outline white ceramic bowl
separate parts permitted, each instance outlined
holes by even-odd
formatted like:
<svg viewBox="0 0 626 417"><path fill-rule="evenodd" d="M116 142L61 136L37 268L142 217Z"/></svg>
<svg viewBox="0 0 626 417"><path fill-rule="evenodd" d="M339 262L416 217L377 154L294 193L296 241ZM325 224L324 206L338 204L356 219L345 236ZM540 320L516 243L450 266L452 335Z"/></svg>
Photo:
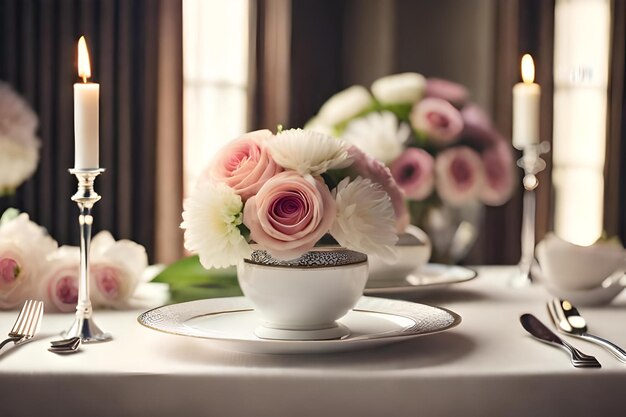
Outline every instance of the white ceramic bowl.
<svg viewBox="0 0 626 417"><path fill-rule="evenodd" d="M367 255L339 248L316 250L296 260L287 262L276 261L263 251L254 251L250 259L246 259L238 265L238 280L244 294L252 303L264 322L255 332L258 337L272 339L301 340L316 340L341 338L349 335L349 330L335 322L353 308L363 293L368 274Z"/></svg>
<svg viewBox="0 0 626 417"><path fill-rule="evenodd" d="M537 245L536 252L537 258L541 267L543 278L551 287L563 290L585 290L599 287L605 279L617 272L626 270L626 253L622 247L613 243L606 243L602 242L586 247L576 245L568 242L558 237L554 234L549 234Z"/></svg>
<svg viewBox="0 0 626 417"><path fill-rule="evenodd" d="M432 248L430 240L426 233L416 226L410 225L405 229L405 233L400 235L396 248L398 256L397 262L393 263L389 263L377 256L369 255L369 281L374 283L383 282L404 281L409 274L416 272L427 263L430 257Z"/></svg>

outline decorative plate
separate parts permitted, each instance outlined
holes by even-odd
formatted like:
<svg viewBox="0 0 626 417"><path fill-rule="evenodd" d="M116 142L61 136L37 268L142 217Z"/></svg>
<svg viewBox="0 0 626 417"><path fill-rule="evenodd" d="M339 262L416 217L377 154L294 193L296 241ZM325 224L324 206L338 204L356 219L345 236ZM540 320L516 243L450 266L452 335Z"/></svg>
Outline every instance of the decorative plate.
<svg viewBox="0 0 626 417"><path fill-rule="evenodd" d="M448 330L458 325L462 318L454 312L441 308L404 301L379 298L363 297L354 309L338 321L350 329L351 334L343 339L333 340L294 341L260 339L254 335L254 329L259 323L259 319L246 297L233 297L201 300L165 306L147 311L138 317L138 322L151 329L175 335L209 339L208 347L252 353L285 354L325 353L366 349L403 341Z"/></svg>

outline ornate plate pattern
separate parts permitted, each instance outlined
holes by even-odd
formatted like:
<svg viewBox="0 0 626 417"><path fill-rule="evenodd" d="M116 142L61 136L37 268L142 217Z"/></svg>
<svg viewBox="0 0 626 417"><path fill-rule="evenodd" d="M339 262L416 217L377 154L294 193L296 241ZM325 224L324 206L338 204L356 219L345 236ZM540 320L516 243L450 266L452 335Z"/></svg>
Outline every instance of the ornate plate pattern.
<svg viewBox="0 0 626 417"><path fill-rule="evenodd" d="M151 329L176 335L208 339L212 341L214 346L219 348L254 353L284 354L333 352L363 349L379 346L444 331L456 326L462 321L458 314L445 309L404 301L367 297L361 299L354 310L339 321L352 328L351 323L355 328L355 333L341 340L299 341L267 340L257 338L252 332L229 330L238 326L238 322L250 321L254 314L251 304L245 297L224 298L201 300L161 307L147 311L138 317L138 322ZM219 329L211 328L212 322L229 320L229 326L223 326ZM369 325L369 321L378 325Z"/></svg>

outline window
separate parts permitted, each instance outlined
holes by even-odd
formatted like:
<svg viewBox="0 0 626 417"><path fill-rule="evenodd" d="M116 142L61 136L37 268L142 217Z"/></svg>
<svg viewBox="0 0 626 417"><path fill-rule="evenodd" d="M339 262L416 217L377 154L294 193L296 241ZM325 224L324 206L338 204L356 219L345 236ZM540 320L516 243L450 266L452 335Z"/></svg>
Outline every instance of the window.
<svg viewBox="0 0 626 417"><path fill-rule="evenodd" d="M602 233L603 216L604 166L605 160L610 24L610 0L557 0L555 14L554 111L554 130L553 179L555 187L555 232L563 238L577 244L585 245L592 244Z"/></svg>
<svg viewBox="0 0 626 417"><path fill-rule="evenodd" d="M248 126L249 66L249 37L250 5L249 0L183 0L183 31L184 139L184 170L185 194L187 195L199 175L213 155L223 144L245 132Z"/></svg>

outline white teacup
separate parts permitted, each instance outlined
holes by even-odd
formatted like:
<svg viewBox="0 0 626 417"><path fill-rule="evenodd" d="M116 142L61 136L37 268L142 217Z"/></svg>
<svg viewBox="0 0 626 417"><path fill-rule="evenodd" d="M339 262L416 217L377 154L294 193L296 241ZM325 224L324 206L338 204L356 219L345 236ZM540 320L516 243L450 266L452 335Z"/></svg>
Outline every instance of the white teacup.
<svg viewBox="0 0 626 417"><path fill-rule="evenodd" d="M614 274L626 270L626 253L621 245L608 242L599 242L590 246L579 246L566 241L551 233L547 235L536 247L536 255L541 267L543 278L549 286L565 290L587 290L599 287L605 279Z"/></svg>

